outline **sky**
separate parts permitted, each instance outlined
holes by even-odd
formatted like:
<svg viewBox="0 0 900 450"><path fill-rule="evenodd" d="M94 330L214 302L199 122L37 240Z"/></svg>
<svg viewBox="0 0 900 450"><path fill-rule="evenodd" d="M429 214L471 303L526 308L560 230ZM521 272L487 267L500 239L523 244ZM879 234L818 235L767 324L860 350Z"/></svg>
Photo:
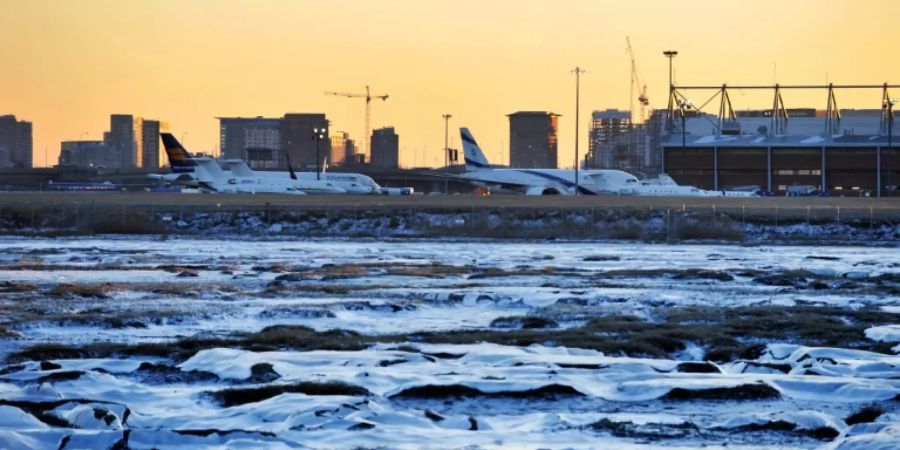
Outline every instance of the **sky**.
<svg viewBox="0 0 900 450"><path fill-rule="evenodd" d="M366 86L390 99L372 102L372 127L394 126L400 138L402 166L443 165L444 114L450 114L451 146L459 147L458 126L468 126L492 162L508 162L509 128L507 114L521 110L545 110L560 114L559 166L573 166L575 146L575 66L582 67L579 153L585 153L591 110L629 107L630 63L624 39L630 35L639 76L644 80L652 107L666 107L668 66L662 50L678 50L675 62L676 84L867 83L899 82L900 2L889 0L683 0L559 0L554 2L526 0L291 0L0 0L0 112L33 122L35 167L56 164L61 140L101 139L113 112L165 120L190 151L214 152L218 147L218 116L279 117L288 112L326 112L333 130L347 131L358 141L364 133L364 100L324 95L326 91L363 92ZM837 92L839 107L879 108L881 91ZM824 91L784 93L787 107L826 107ZM768 107L772 102L768 93L732 91L735 109ZM692 103L702 104L708 95L699 93Z"/></svg>

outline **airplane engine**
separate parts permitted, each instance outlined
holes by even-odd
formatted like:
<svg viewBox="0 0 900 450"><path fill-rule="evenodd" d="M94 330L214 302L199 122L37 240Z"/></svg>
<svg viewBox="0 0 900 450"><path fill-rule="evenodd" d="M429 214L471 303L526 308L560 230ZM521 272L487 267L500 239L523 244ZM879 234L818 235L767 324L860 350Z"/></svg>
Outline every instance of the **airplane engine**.
<svg viewBox="0 0 900 450"><path fill-rule="evenodd" d="M559 195L562 193L558 189L551 187L546 187L538 186L536 187L532 187L528 188L525 194L528 196L553 195Z"/></svg>

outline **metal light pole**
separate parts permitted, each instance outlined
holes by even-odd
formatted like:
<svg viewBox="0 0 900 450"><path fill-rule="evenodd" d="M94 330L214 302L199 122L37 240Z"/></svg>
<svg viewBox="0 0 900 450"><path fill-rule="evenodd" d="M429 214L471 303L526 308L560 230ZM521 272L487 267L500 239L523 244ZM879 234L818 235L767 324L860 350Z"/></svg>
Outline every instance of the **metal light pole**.
<svg viewBox="0 0 900 450"><path fill-rule="evenodd" d="M321 180L321 171L320 167L321 163L320 150L320 141L325 138L327 132L327 128L313 128L313 137L316 142L316 170L317 180Z"/></svg>
<svg viewBox="0 0 900 450"><path fill-rule="evenodd" d="M443 114L442 116L445 122L445 141L444 145L445 161L445 169L449 168L449 152L448 133L448 129L449 119L453 116L450 114ZM449 181L445 177L445 194L449 194Z"/></svg>
<svg viewBox="0 0 900 450"><path fill-rule="evenodd" d="M672 109L672 104L674 88L673 81L673 61L674 57L679 53L673 50L668 50L663 52L664 56L668 57L669 65L669 98L668 102L669 106L669 111L673 110ZM669 133L671 133L673 125L671 122L674 117L670 117L668 120L667 126Z"/></svg>
<svg viewBox="0 0 900 450"><path fill-rule="evenodd" d="M580 75L586 72L581 68L576 66L576 68L572 71L576 76L576 106L575 129L575 195L579 194L580 187L579 178L579 167L580 163L579 152L579 123L580 119L579 115L580 111Z"/></svg>
<svg viewBox="0 0 900 450"><path fill-rule="evenodd" d="M668 57L669 63L669 80L670 92L673 86L673 60L675 56L677 56L678 52L673 50L668 50L663 52L664 56Z"/></svg>
<svg viewBox="0 0 900 450"><path fill-rule="evenodd" d="M892 109L897 100L892 98L887 100L886 105L888 117L887 118L888 144L888 151L889 159L892 152L892 137L893 111ZM877 196L881 197L882 186L881 173L881 155L879 155L877 159L878 164L877 173L878 171L877 190Z"/></svg>
<svg viewBox="0 0 900 450"><path fill-rule="evenodd" d="M679 100L678 104L682 120L682 147L685 148L686 146L686 111L692 108L692 103L688 100Z"/></svg>

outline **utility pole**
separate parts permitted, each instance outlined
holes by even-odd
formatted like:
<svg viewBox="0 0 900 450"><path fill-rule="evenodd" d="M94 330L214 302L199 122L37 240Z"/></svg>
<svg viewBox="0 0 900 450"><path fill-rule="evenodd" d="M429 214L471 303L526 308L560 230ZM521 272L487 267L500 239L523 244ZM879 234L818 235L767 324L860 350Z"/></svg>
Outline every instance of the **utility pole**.
<svg viewBox="0 0 900 450"><path fill-rule="evenodd" d="M445 122L445 144L444 142L445 170L449 168L449 147L448 136L449 138L448 129L449 119L453 116L449 114L443 114L442 116ZM449 194L449 182L447 178L445 178L445 194Z"/></svg>
<svg viewBox="0 0 900 450"><path fill-rule="evenodd" d="M580 111L580 75L586 72L581 68L576 66L576 68L572 71L576 76L576 106L575 129L575 195L579 194L580 187L579 178L579 167L580 163L579 152L579 123L580 119L579 115Z"/></svg>

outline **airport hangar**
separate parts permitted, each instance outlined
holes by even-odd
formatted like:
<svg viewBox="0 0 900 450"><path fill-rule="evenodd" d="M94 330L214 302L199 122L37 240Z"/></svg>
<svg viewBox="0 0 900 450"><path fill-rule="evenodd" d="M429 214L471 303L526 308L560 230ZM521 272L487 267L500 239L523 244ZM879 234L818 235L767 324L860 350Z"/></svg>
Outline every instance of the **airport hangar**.
<svg viewBox="0 0 900 450"><path fill-rule="evenodd" d="M810 186L829 195L848 196L900 196L900 151L893 135L894 104L898 101L890 96L889 89L900 89L900 85L885 83L881 85L811 85L677 86L670 83L668 106L666 113L666 134L660 138L661 171L668 174L678 183L713 190L723 190L753 186L777 195L785 195L791 186ZM840 123L842 115L837 103L836 90L882 90L879 132L871 135L858 135L841 131ZM792 135L787 132L789 115L781 93L787 90L823 90L827 92L827 107L824 112L824 132L820 135ZM772 91L773 107L769 113L770 127L761 127L756 134L743 134L729 94L733 89ZM706 105L717 103L718 107L713 133L705 136L690 135L686 128L686 117L702 112ZM686 94L698 91L715 91L703 105L695 106Z"/></svg>
<svg viewBox="0 0 900 450"><path fill-rule="evenodd" d="M895 142L889 149L887 136L866 136L844 135L828 139L817 136L760 136L750 135L728 136L684 136L673 134L661 143L663 172L668 174L678 183L713 190L724 190L753 185L777 195L784 195L788 187L800 185L812 186L831 195L860 196L866 195L879 196L879 181L881 196L900 196L900 149Z"/></svg>

